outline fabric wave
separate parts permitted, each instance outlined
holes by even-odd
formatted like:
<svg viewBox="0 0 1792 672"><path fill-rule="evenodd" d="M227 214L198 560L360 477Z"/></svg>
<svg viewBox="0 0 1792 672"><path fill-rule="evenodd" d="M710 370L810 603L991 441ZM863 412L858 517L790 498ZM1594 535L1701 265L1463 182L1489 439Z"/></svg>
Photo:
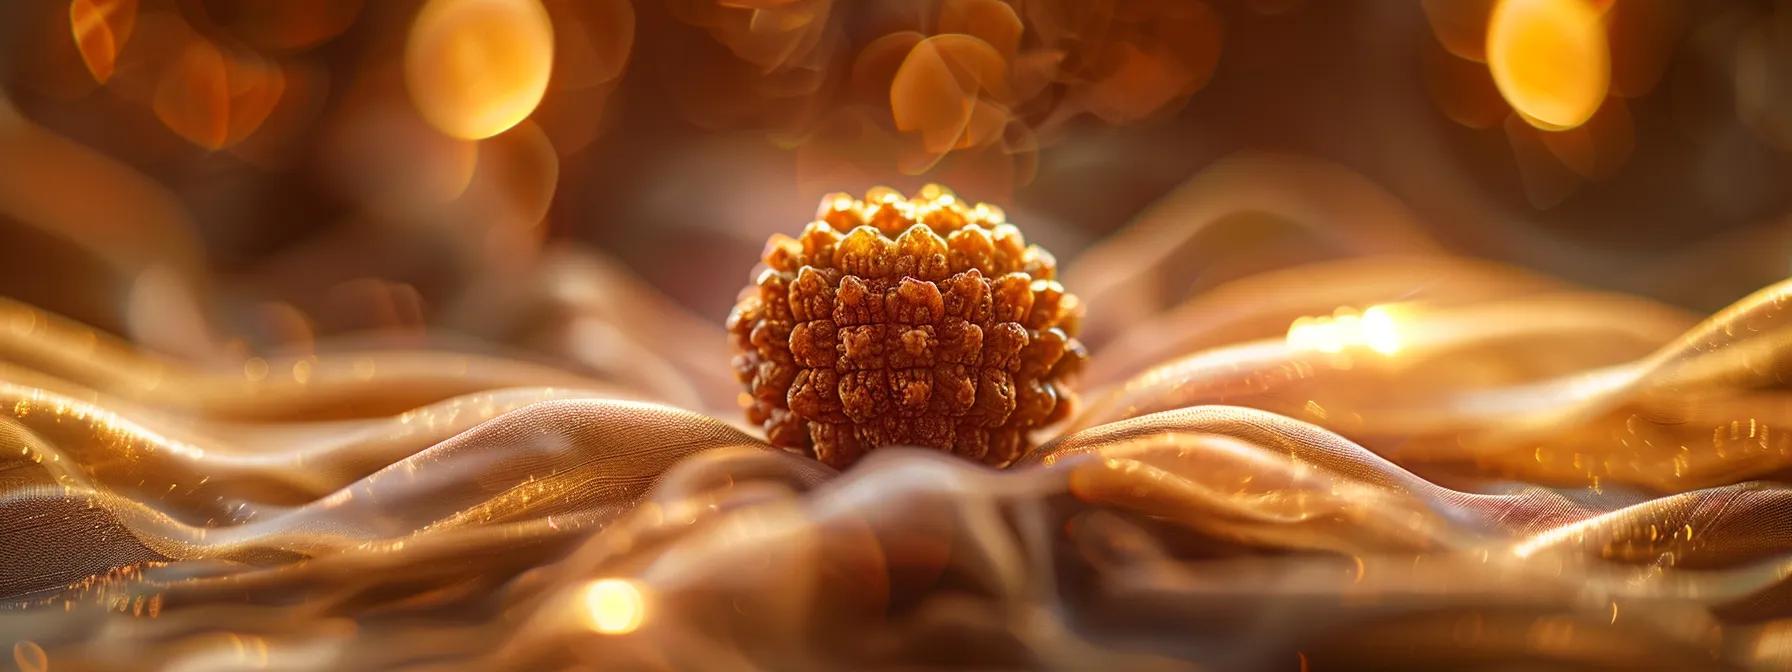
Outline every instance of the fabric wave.
<svg viewBox="0 0 1792 672"><path fill-rule="evenodd" d="M995 471L934 452L889 447L844 473L772 447L740 427L716 325L681 313L596 254L551 255L506 303L529 318L482 345L428 342L401 349L321 341L314 354L222 364L168 357L26 305L0 304L0 636L22 669L606 669L631 670L1048 669L1782 669L1792 665L1792 489L1783 482L1792 448L1786 377L1792 283L1769 286L1710 317L1442 252L1392 198L1335 166L1261 156L1231 164L1077 261L1065 275L1090 301L1091 363L1078 412L1012 469ZM1328 254L1220 279L1186 271L1227 253L1229 217L1254 207L1277 212L1302 250ZM1374 347L1339 336L1372 306L1381 321ZM1327 341L1293 337L1289 324L1325 324Z"/></svg>

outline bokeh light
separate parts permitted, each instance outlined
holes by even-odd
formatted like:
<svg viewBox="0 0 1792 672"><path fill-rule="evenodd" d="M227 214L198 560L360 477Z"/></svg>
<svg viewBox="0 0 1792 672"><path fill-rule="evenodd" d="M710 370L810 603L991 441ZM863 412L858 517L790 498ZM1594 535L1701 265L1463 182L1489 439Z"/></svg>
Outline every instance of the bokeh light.
<svg viewBox="0 0 1792 672"><path fill-rule="evenodd" d="M1396 354L1401 348L1401 340L1396 320L1389 307L1377 305L1358 313L1354 308L1341 307L1330 316L1298 318L1288 330L1284 340L1290 349L1299 352L1339 353L1351 348L1366 348L1385 355Z"/></svg>
<svg viewBox="0 0 1792 672"><path fill-rule="evenodd" d="M284 97L286 82L283 70L278 64L257 54L242 50L227 51L224 62L228 89L228 111L225 145L235 145L258 131Z"/></svg>
<svg viewBox="0 0 1792 672"><path fill-rule="evenodd" d="M208 149L222 149L229 137L230 84L223 54L209 40L195 38L188 41L180 56L165 67L155 90L153 108L157 116L172 130L192 143Z"/></svg>
<svg viewBox="0 0 1792 672"><path fill-rule="evenodd" d="M1578 192L1585 182L1607 181L1627 163L1635 147L1637 131L1627 101L1650 93L1661 79L1683 31L1683 0L1426 0L1422 3L1435 40L1421 55L1422 75L1431 98L1448 118L1468 128L1487 129L1502 125L1523 183L1526 200L1539 209L1554 208Z"/></svg>
<svg viewBox="0 0 1792 672"><path fill-rule="evenodd" d="M406 81L413 101L424 118L441 131L454 137L475 140L493 136L518 124L534 110L546 92L554 61L554 30L548 13L537 0L431 0L420 12L411 28L404 58Z"/></svg>
<svg viewBox="0 0 1792 672"><path fill-rule="evenodd" d="M1363 312L1359 325L1364 344L1374 350L1383 354L1394 354L1400 349L1401 343L1395 319L1386 306L1373 306Z"/></svg>
<svg viewBox="0 0 1792 672"><path fill-rule="evenodd" d="M13 657L16 665L21 672L46 672L49 668L48 656L41 646L32 641L21 641L14 644L13 649Z"/></svg>
<svg viewBox="0 0 1792 672"><path fill-rule="evenodd" d="M1076 101L1092 113L1111 124L1124 124L1139 121L1162 111L1174 109L1179 102L1207 85L1218 66L1224 37L1224 25L1217 12L1202 1L1177 3L1165 2L1145 4L1149 10L1134 18L1128 39L1113 39L1089 57L1104 66L1088 87L1079 89Z"/></svg>
<svg viewBox="0 0 1792 672"><path fill-rule="evenodd" d="M69 5L69 17L74 39L84 63L97 82L106 83L115 71L118 53L126 44L135 22L137 7L136 0L72 0Z"/></svg>
<svg viewBox="0 0 1792 672"><path fill-rule="evenodd" d="M114 75L108 79L106 89L129 101L146 105L161 124L185 141L211 151L238 145L257 133L283 106L289 87L287 67L276 57L250 49L235 39L212 37L177 12L157 11L145 13L137 23L131 48L121 53ZM296 86L300 105L315 105L321 101L316 84L301 73ZM283 132L292 132L292 112L305 117L309 112L288 107Z"/></svg>
<svg viewBox="0 0 1792 672"><path fill-rule="evenodd" d="M758 123L780 144L798 149L802 183L832 187L873 184L856 176L894 170L907 175L967 174L979 182L1004 182L998 192L1032 181L1039 151L1059 138L1063 127L1092 119L1115 126L1171 114L1212 79L1219 62L1226 25L1221 13L1200 0L1135 0L1127 2L1064 0L1018 3L995 0L842 3L825 0L758 2L682 0L667 4L674 17L705 30L725 49L704 41L679 46L680 63L703 61L703 67L678 67L672 92L691 121L707 128ZM844 86L836 86L835 73L845 73Z"/></svg>
<svg viewBox="0 0 1792 672"><path fill-rule="evenodd" d="M1530 123L1546 130L1561 130L1581 125L1595 113L1607 95L1611 79L1610 52L1600 9L1587 0L1504 0L1494 7L1487 34L1487 58L1494 80L1505 100Z"/></svg>
<svg viewBox="0 0 1792 672"><path fill-rule="evenodd" d="M1008 113L1005 105L1009 94L1005 64L1000 54L983 40L967 35L947 34L926 39L917 44L897 71L890 90L890 104L898 130L919 132L926 152L937 157L951 150L978 146L986 142L1006 124Z"/></svg>
<svg viewBox="0 0 1792 672"><path fill-rule="evenodd" d="M946 0L941 7L938 22L938 32L942 34L962 34L975 36L992 47L1005 58L1012 58L1018 53L1024 32L1024 25L1012 6L1000 0Z"/></svg>
<svg viewBox="0 0 1792 672"><path fill-rule="evenodd" d="M585 613L592 628L599 633L614 635L631 633L641 626L645 616L645 599L641 591L632 582L622 579L609 578L590 583L584 592Z"/></svg>

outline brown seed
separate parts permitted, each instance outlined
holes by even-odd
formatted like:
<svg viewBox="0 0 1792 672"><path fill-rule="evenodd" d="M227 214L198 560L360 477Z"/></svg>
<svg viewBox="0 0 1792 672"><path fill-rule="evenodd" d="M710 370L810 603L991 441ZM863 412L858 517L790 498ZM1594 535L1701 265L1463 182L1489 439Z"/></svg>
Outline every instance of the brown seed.
<svg viewBox="0 0 1792 672"><path fill-rule="evenodd" d="M1063 384L1087 356L1075 337L1080 304L1056 282L1056 260L1042 248L1027 245L1019 229L1005 222L1001 209L981 204L968 206L945 188L930 184L912 199L888 188L873 189L863 200L837 193L824 197L815 220L796 237L773 235L764 251L765 270L742 296L726 323L736 354L732 364L746 392L748 420L761 425L772 444L805 452L836 468L847 468L869 451L888 444L930 447L996 466L1008 465L1030 447L1029 431L1065 418L1075 400Z"/></svg>

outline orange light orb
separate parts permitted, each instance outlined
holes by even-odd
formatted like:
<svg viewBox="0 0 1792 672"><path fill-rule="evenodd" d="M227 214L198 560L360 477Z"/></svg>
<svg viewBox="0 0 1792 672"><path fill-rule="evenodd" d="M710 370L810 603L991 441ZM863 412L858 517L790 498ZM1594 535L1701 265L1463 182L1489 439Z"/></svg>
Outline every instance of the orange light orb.
<svg viewBox="0 0 1792 672"><path fill-rule="evenodd" d="M136 18L137 6L136 0L72 0L69 7L69 15L73 36L81 56L88 69L98 83L104 84L114 74L118 54L129 36Z"/></svg>
<svg viewBox="0 0 1792 672"><path fill-rule="evenodd" d="M1610 82L1610 49L1599 6L1587 0L1502 0L1494 9L1489 24L1487 40L1488 65L1501 95L1531 125L1547 130L1563 130L1576 127L1592 117L1606 97Z"/></svg>
<svg viewBox="0 0 1792 672"><path fill-rule="evenodd" d="M585 610L592 628L598 632L611 635L627 634L637 629L644 620L646 601L640 589L632 582L621 579L610 578L596 581L588 585L584 593Z"/></svg>
<svg viewBox="0 0 1792 672"><path fill-rule="evenodd" d="M554 45L551 18L538 0L430 0L418 15L410 31L405 56L405 76L412 99L422 116L440 131L458 138L477 140L499 134L525 119L541 102L552 70Z"/></svg>

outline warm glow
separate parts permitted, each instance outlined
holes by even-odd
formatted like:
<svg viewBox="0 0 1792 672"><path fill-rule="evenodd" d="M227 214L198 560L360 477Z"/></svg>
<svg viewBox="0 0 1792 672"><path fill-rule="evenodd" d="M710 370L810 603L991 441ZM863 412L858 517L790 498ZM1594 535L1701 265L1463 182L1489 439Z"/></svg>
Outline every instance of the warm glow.
<svg viewBox="0 0 1792 672"><path fill-rule="evenodd" d="M152 104L153 111L168 128L192 143L213 150L225 147L230 137L230 82L224 55L213 43L201 38L194 38L186 44L179 58L165 67L157 84Z"/></svg>
<svg viewBox="0 0 1792 672"><path fill-rule="evenodd" d="M237 144L252 135L271 115L285 93L286 80L283 72L276 63L248 51L232 50L204 38L188 38L177 57L162 67L151 104L153 112L172 131L194 144L213 150Z"/></svg>
<svg viewBox="0 0 1792 672"><path fill-rule="evenodd" d="M118 54L129 34L135 20L136 0L71 0L69 7L70 24L75 42L84 63L97 82L105 84L114 73Z"/></svg>
<svg viewBox="0 0 1792 672"><path fill-rule="evenodd" d="M1360 323L1360 328L1364 344L1382 354L1393 354L1399 350L1400 344L1394 320L1384 306L1373 306L1363 313Z"/></svg>
<svg viewBox="0 0 1792 672"><path fill-rule="evenodd" d="M1395 354L1401 346L1395 320L1385 306L1374 306L1359 314L1352 308L1339 308L1332 317L1302 317L1292 324L1286 336L1287 345L1295 351L1337 353L1349 348L1367 348L1385 355Z"/></svg>
<svg viewBox="0 0 1792 672"><path fill-rule="evenodd" d="M971 35L947 34L928 38L918 43L899 67L891 84L890 101L892 116L898 130L918 133L926 152L937 157L952 150L979 146L1000 133L1008 118L999 106L1008 98L1007 65L1000 53L985 42Z"/></svg>
<svg viewBox="0 0 1792 672"><path fill-rule="evenodd" d="M422 116L443 133L463 139L482 139L506 131L526 118L542 100L552 71L554 46L552 25L548 14L537 0L431 0L421 11L411 29L405 57L406 80L412 98Z"/></svg>
<svg viewBox="0 0 1792 672"><path fill-rule="evenodd" d="M231 145L241 142L257 131L273 112L285 93L286 82L283 70L272 61L251 54L239 53L225 58L229 96L226 144Z"/></svg>
<svg viewBox="0 0 1792 672"><path fill-rule="evenodd" d="M593 629L604 634L626 634L640 627L644 617L645 600L640 590L631 582L621 579L604 579L592 583L585 591L585 609Z"/></svg>
<svg viewBox="0 0 1792 672"><path fill-rule="evenodd" d="M1607 94L1610 81L1610 56L1606 32L1598 6L1587 0L1503 0L1494 8L1487 35L1488 64L1501 95L1528 123L1547 130L1561 130L1581 125L1597 111Z"/></svg>

